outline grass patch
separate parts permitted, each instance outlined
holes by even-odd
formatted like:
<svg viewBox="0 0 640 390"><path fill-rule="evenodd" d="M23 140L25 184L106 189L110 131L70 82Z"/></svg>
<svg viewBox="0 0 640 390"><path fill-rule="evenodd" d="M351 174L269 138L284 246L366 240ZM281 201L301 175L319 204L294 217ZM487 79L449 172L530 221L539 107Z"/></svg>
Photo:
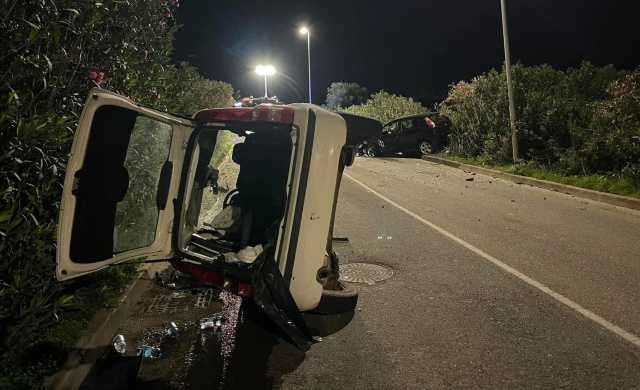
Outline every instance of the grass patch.
<svg viewBox="0 0 640 390"><path fill-rule="evenodd" d="M32 339L29 348L22 350L9 350L2 354L0 361L0 389L41 389L43 381L46 377L54 374L64 363L69 352L83 334L89 322L98 310L114 306L124 290L134 279L137 274L137 269L132 264L108 268L100 272L67 282L66 290L70 297L68 304L58 313L58 321L46 329L39 329L39 334L24 336Z"/></svg>
<svg viewBox="0 0 640 390"><path fill-rule="evenodd" d="M467 164L480 166L498 170L507 173L530 177L592 190L609 193L640 198L640 188L631 178L608 175L566 175L560 172L546 169L532 162L516 164L498 164L491 162L490 158L480 157L468 157L456 156L445 154L437 154L436 157L447 159Z"/></svg>

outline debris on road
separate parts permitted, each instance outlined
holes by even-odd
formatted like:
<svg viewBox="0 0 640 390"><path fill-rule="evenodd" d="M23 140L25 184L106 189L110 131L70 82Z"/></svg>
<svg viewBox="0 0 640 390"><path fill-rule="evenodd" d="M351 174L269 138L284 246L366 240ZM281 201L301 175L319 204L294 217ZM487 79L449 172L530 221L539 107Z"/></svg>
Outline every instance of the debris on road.
<svg viewBox="0 0 640 390"><path fill-rule="evenodd" d="M156 359L164 357L160 348L147 345L144 345L138 348L138 355L144 357L142 358Z"/></svg>
<svg viewBox="0 0 640 390"><path fill-rule="evenodd" d="M167 335L171 337L175 337L178 335L179 331L178 327L175 322L170 322L168 327L167 330Z"/></svg>
<svg viewBox="0 0 640 390"><path fill-rule="evenodd" d="M113 338L112 343L113 347L116 352L121 355L125 355L127 346L124 336L122 334L118 334Z"/></svg>
<svg viewBox="0 0 640 390"><path fill-rule="evenodd" d="M212 328L217 331L218 330L220 330L223 324L223 317L222 313L219 313L215 315L210 317L201 319L200 322L200 329L203 330L210 328Z"/></svg>

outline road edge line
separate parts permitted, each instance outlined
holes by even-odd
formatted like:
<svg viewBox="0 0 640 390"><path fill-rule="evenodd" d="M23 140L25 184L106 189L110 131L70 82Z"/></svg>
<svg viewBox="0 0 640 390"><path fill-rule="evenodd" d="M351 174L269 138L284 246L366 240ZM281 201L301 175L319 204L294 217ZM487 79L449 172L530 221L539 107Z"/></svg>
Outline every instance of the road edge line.
<svg viewBox="0 0 640 390"><path fill-rule="evenodd" d="M423 156L422 160L455 168L468 170L469 171L505 180L519 184L523 184L551 191L558 192L619 207L636 210L640 210L640 200L632 197L592 190L530 177L512 174L488 168L463 163L438 157L428 156Z"/></svg>
<svg viewBox="0 0 640 390"><path fill-rule="evenodd" d="M640 337L614 324L561 294L512 267L446 230L436 225L379 193L353 177L345 173L345 176L371 193L444 236L455 242L529 285L542 292L599 325L610 332L618 336L640 349Z"/></svg>

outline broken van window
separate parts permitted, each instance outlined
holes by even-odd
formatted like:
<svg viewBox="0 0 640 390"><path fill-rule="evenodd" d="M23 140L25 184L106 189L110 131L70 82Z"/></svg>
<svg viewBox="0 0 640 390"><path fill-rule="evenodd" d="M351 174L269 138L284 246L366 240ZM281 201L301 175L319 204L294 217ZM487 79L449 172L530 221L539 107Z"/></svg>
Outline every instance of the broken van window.
<svg viewBox="0 0 640 390"><path fill-rule="evenodd" d="M124 165L129 175L129 188L123 200L117 204L114 234L114 254L151 245L155 239L159 213L155 200L162 167L168 157L171 143L171 126L143 116L138 116L132 132Z"/></svg>
<svg viewBox="0 0 640 390"><path fill-rule="evenodd" d="M82 167L75 175L73 195L76 199L70 249L71 260L81 263L108 259L117 253L150 245L155 239L159 213L155 200L163 165L169 158L172 133L172 126L138 114L132 111L118 106L105 105L96 109Z"/></svg>
<svg viewBox="0 0 640 390"><path fill-rule="evenodd" d="M292 150L290 127L257 131L203 130L198 139L197 167L185 219L184 231L194 233L185 245L188 252L210 258L222 255L229 261L255 258L269 241L274 241L286 207L287 195L286 189Z"/></svg>

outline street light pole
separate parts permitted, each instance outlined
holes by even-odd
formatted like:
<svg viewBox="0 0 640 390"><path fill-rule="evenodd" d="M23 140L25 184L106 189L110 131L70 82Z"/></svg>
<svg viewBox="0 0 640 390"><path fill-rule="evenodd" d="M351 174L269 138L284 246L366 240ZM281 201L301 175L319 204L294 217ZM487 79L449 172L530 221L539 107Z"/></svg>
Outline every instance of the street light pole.
<svg viewBox="0 0 640 390"><path fill-rule="evenodd" d="M510 125L511 129L512 147L512 155L514 163L519 162L518 131L516 121L516 116L514 99L513 84L511 70L511 66L510 49L508 29L507 16L506 0L501 0L501 5L502 23L504 43L505 59L505 67L507 82L509 106Z"/></svg>
<svg viewBox="0 0 640 390"><path fill-rule="evenodd" d="M256 74L261 75L259 76L264 76L264 80L265 98L268 98L268 76L272 76L276 74L276 70L274 66L270 65L257 65L255 70Z"/></svg>
<svg viewBox="0 0 640 390"><path fill-rule="evenodd" d="M265 94L265 98L268 98L268 87L267 76L265 72L264 77L264 84Z"/></svg>
<svg viewBox="0 0 640 390"><path fill-rule="evenodd" d="M311 63L310 40L310 30L306 27L301 27L299 31L301 35L302 34L306 34L307 38L307 48L308 70L308 99L310 104L312 103L311 80Z"/></svg>

